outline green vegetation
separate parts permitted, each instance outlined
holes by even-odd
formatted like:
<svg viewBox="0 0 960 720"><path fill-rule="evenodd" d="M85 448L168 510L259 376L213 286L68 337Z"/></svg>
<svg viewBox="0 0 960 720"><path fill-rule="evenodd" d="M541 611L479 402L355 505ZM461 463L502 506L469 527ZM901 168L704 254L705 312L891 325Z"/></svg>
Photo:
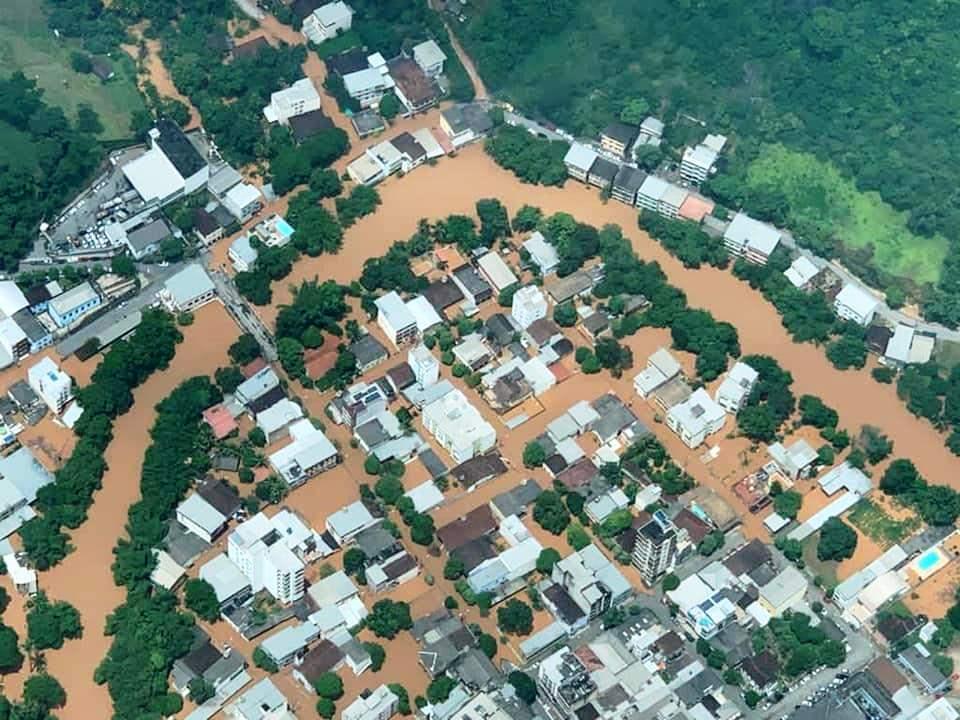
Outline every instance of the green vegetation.
<svg viewBox="0 0 960 720"><path fill-rule="evenodd" d="M567 171L563 159L569 149L568 143L561 141L553 141L531 135L524 128L504 125L494 135L486 140L484 146L486 151L498 165L512 172L523 182L533 184L562 186L567 178Z"/></svg>
<svg viewBox="0 0 960 720"><path fill-rule="evenodd" d="M789 519L795 519L801 508L803 495L793 490L788 490L776 494L774 498L774 510L783 517Z"/></svg>
<svg viewBox="0 0 960 720"><path fill-rule="evenodd" d="M960 495L951 487L944 485L929 485L910 460L899 458L890 463L880 480L880 488L885 494L895 497L915 509L926 524L938 526L952 526L960 513Z"/></svg>
<svg viewBox="0 0 960 720"><path fill-rule="evenodd" d="M82 636L83 629L78 611L66 601L50 601L42 590L29 600L27 604L27 638L26 647L33 651L62 648L66 639L75 639Z"/></svg>
<svg viewBox="0 0 960 720"><path fill-rule="evenodd" d="M110 140L128 138L131 134L131 121L134 115L145 110L143 100L136 85L136 73L133 60L123 51L113 52L109 61L115 76L105 83L91 73L73 70L72 55L80 46L70 31L75 27L71 16L83 16L83 11L79 7L71 8L67 2L50 1L51 12L48 17L43 0L18 0L4 5L4 10L0 17L0 41L6 71L22 71L26 76L35 79L47 102L63 109L69 117L76 118L79 108L85 105L93 109L99 117L103 127L102 138ZM100 55L112 49L111 38L98 38L85 36L84 41L89 52ZM57 27L69 40L57 40L50 27ZM88 62L90 56L81 54ZM91 8L100 4L88 3Z"/></svg>
<svg viewBox="0 0 960 720"><path fill-rule="evenodd" d="M727 268L730 259L721 239L712 237L702 230L699 226L684 220L671 219L652 212L641 212L638 219L639 227L656 239L687 268L699 268L704 263L720 268Z"/></svg>
<svg viewBox="0 0 960 720"><path fill-rule="evenodd" d="M373 605L372 610L367 619L367 626L377 637L389 639L393 639L399 631L410 629L412 625L409 604L402 602L396 602L389 600L381 600Z"/></svg>
<svg viewBox="0 0 960 720"><path fill-rule="evenodd" d="M529 605L513 597L497 609L497 625L502 632L517 635L527 635L531 633L533 628L533 619L532 610Z"/></svg>
<svg viewBox="0 0 960 720"><path fill-rule="evenodd" d="M866 535L883 547L888 547L900 542L920 527L920 519L914 516L901 520L896 520L892 518L870 499L866 498L860 500L851 511L848 517L849 522Z"/></svg>
<svg viewBox="0 0 960 720"><path fill-rule="evenodd" d="M663 446L654 436L650 435L636 442L628 448L622 458L622 463L632 462L637 464L647 475L653 483L659 485L665 495L678 496L691 489L696 485L694 479L678 466Z"/></svg>
<svg viewBox="0 0 960 720"><path fill-rule="evenodd" d="M559 535L568 527L570 520L570 515L561 495L557 491L549 490L540 493L534 504L533 518L541 527L555 535Z"/></svg>
<svg viewBox="0 0 960 720"><path fill-rule="evenodd" d="M533 468L540 467L546 461L546 453L542 445L535 440L527 443L523 451L523 458L524 466L528 468Z"/></svg>
<svg viewBox="0 0 960 720"><path fill-rule="evenodd" d="M796 402L790 387L793 382L792 374L782 369L773 357L762 355L745 356L742 360L757 371L758 378L744 408L737 415L738 426L744 435L754 441L772 442L782 424L793 414Z"/></svg>
<svg viewBox="0 0 960 720"><path fill-rule="evenodd" d="M857 544L857 533L839 518L833 517L827 520L820 530L817 548L818 560L825 561L833 560L838 561L853 557Z"/></svg>

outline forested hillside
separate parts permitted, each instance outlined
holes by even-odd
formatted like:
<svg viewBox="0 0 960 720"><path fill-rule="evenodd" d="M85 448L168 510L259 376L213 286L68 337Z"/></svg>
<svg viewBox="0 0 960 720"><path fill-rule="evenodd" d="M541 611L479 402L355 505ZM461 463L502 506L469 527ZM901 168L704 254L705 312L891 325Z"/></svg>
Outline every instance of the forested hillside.
<svg viewBox="0 0 960 720"><path fill-rule="evenodd" d="M736 137L730 175L742 175L763 144L776 143L814 153L852 177L860 190L877 190L895 209L908 211L907 228L922 235L943 234L955 244L960 220L960 145L955 138L960 101L956 88L960 41L960 14L953 3L930 0L839 0L830 3L806 0L487 0L458 28L487 85L524 108L579 133L593 134L632 103L647 104L669 123L686 114ZM955 297L960 289L960 275L951 256L946 262L939 284L950 295L928 294L933 314L955 321L960 317ZM683 142L684 124L673 122L674 143Z"/></svg>

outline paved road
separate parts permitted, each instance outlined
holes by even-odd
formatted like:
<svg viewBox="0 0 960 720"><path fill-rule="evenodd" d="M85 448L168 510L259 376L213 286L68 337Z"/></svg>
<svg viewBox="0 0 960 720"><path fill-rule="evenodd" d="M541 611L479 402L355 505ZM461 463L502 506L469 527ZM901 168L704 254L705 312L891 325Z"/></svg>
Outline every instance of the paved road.
<svg viewBox="0 0 960 720"><path fill-rule="evenodd" d="M540 124L515 112L504 109L504 121L508 124L525 128L533 133L540 134L551 140L560 140L568 142L573 141L573 136L561 130L559 131L551 130Z"/></svg>

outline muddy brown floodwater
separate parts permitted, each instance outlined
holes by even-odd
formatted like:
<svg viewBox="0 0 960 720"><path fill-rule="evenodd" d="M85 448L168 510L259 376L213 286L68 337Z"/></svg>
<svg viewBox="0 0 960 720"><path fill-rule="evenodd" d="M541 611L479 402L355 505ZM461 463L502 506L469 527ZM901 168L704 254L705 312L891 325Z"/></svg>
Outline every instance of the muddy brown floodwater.
<svg viewBox="0 0 960 720"><path fill-rule="evenodd" d="M124 601L125 592L114 584L111 572L113 547L124 532L128 507L139 498L140 470L155 415L155 406L183 381L195 375L208 374L227 362L227 349L239 334L236 326L219 303L212 303L195 313L194 325L181 329L185 337L168 369L156 373L134 392L135 401L132 410L115 422L114 437L105 455L109 468L103 479L103 488L96 494L88 519L78 530L71 532L71 541L76 549L58 567L40 575L39 585L52 598L70 602L80 613L84 628L83 638L66 642L63 649L46 653L49 672L60 681L67 693L67 706L56 714L64 720L111 717L111 703L106 687L93 683L94 670L107 652L110 640L103 633L105 618ZM12 697L18 696L27 672L26 664L20 674L5 678L6 693ZM22 611L13 616L8 609L5 619L24 638Z"/></svg>

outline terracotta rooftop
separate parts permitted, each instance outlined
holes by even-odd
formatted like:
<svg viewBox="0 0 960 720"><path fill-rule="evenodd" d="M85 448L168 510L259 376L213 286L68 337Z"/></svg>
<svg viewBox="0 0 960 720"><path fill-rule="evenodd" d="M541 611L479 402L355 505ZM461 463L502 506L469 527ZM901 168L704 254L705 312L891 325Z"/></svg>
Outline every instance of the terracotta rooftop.
<svg viewBox="0 0 960 720"><path fill-rule="evenodd" d="M238 428L238 426L231 415L222 404L217 404L203 411L203 419L211 428L216 439L222 439Z"/></svg>

